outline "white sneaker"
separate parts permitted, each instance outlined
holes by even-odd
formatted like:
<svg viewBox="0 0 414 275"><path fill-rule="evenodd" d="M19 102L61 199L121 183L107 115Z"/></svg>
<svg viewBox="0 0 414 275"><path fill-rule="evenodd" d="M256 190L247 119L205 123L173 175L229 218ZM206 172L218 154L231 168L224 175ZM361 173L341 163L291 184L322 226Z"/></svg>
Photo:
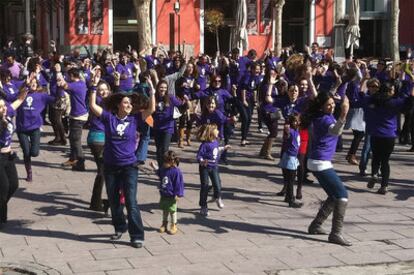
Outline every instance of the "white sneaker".
<svg viewBox="0 0 414 275"><path fill-rule="evenodd" d="M209 216L209 212L207 207L202 207L200 210L200 214L205 217Z"/></svg>
<svg viewBox="0 0 414 275"><path fill-rule="evenodd" d="M219 199L216 199L216 203L218 207L218 208L223 209L224 207L224 206L223 202L221 198L217 198Z"/></svg>

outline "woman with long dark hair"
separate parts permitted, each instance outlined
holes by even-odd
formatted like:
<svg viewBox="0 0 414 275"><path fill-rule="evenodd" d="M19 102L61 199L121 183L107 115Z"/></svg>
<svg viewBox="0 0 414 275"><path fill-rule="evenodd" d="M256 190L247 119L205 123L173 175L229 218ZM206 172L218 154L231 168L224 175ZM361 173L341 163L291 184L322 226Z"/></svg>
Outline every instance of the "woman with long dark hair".
<svg viewBox="0 0 414 275"><path fill-rule="evenodd" d="M344 126L345 121L349 108L349 101L345 96L341 108L341 113L338 120L335 120L333 114L335 107L334 97L328 93L319 93L309 109L308 114L311 121L311 147L309 153L307 162L309 170L313 172L319 183L327 194L328 198L323 204L317 215L309 226L308 230L309 234L326 234L326 231L322 228L322 224L333 211L332 229L328 239L331 243L347 246L352 244L342 237L342 230L346 209L348 202L348 193L343 183L336 173L331 162L335 152L336 144Z"/></svg>
<svg viewBox="0 0 414 275"><path fill-rule="evenodd" d="M395 88L393 82L384 82L381 86L380 91L370 95L365 95L355 102L354 105L364 107L364 111L366 120L366 130L370 137L372 152L372 165L371 178L366 186L371 190L379 180L378 175L379 170L381 169L381 186L378 191L379 194L386 194L388 190L388 185L390 174L390 169L389 160L395 144L395 139L397 136L397 116L404 108L409 106L412 102L414 94L414 88L412 88L408 95L403 93L395 94Z"/></svg>
<svg viewBox="0 0 414 275"><path fill-rule="evenodd" d="M146 102L145 98L134 93L130 95L123 93L112 94L105 102L105 110L96 103L96 87L92 87L90 97L90 110L98 117L100 117L104 125L105 133L104 158L104 174L107 193L111 210L112 222L116 233L110 239L117 240L121 238L122 234L128 230L130 237L131 245L136 248L142 248L144 240L144 229L139 208L137 202L137 189L138 169L137 160L135 154L135 149L137 145L136 136L136 132L140 123L144 123L147 119L155 110L155 103L154 90L149 76L146 80L149 85L149 102ZM125 205L127 209L128 225L126 221L123 210L123 206L120 201L120 190L122 189L125 195Z"/></svg>

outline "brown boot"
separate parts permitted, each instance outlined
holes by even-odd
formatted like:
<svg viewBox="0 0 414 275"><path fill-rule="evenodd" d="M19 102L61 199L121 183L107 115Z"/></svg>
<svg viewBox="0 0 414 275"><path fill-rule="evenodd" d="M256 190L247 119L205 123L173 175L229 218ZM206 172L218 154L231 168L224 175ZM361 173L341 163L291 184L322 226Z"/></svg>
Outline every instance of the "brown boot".
<svg viewBox="0 0 414 275"><path fill-rule="evenodd" d="M191 146L191 129L187 129L185 132L186 136L186 144L187 146Z"/></svg>
<svg viewBox="0 0 414 275"><path fill-rule="evenodd" d="M172 223L169 231L167 232L171 235L175 235L178 231L177 225L176 223Z"/></svg>
<svg viewBox="0 0 414 275"><path fill-rule="evenodd" d="M265 144L264 154L265 159L272 160L272 161L275 160L271 155L271 150L274 140L274 138L272 138L268 137L268 139L267 137L265 142L264 146Z"/></svg>
<svg viewBox="0 0 414 275"><path fill-rule="evenodd" d="M178 133L179 137L177 138L179 138L178 143L178 147L180 148L184 148L183 142L184 138L185 129L181 128L179 128L179 132Z"/></svg>
<svg viewBox="0 0 414 275"><path fill-rule="evenodd" d="M163 222L160 228L159 229L159 233L165 233L167 231L168 221L163 221Z"/></svg>

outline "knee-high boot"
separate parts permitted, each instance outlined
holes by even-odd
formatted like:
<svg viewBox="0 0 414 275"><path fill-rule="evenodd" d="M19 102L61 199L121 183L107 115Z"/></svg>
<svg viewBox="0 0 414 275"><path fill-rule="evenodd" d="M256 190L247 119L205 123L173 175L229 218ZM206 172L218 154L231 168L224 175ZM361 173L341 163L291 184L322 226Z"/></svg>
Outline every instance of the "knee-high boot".
<svg viewBox="0 0 414 275"><path fill-rule="evenodd" d="M321 234L326 235L327 233L322 227L323 222L327 219L332 212L334 208L335 204L334 200L330 197L328 197L319 210L316 216L309 226L308 229L308 233L311 234Z"/></svg>
<svg viewBox="0 0 414 275"><path fill-rule="evenodd" d="M335 202L334 211L333 209L332 229L328 239L330 241L329 242L345 246L351 246L352 244L343 238L342 233L343 223L345 215L347 204L347 200L337 199Z"/></svg>
<svg viewBox="0 0 414 275"><path fill-rule="evenodd" d="M32 182L33 178L32 177L32 171L31 162L31 158L30 156L28 157L24 157L24 163L27 174L27 176L26 181L28 182Z"/></svg>
<svg viewBox="0 0 414 275"><path fill-rule="evenodd" d="M102 198L102 191L104 182L104 178L103 175L100 175L98 174L95 179L90 205L89 209L96 211L104 211L103 203Z"/></svg>

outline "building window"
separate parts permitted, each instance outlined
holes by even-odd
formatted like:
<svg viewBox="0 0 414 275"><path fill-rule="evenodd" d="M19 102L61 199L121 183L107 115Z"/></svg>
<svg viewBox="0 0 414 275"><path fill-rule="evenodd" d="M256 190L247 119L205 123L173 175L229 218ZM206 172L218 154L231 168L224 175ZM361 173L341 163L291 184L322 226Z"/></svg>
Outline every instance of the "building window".
<svg viewBox="0 0 414 275"><path fill-rule="evenodd" d="M253 35L251 34L256 34L258 33L257 14L257 0L247 0L247 30L248 34Z"/></svg>
<svg viewBox="0 0 414 275"><path fill-rule="evenodd" d="M271 31L272 11L272 9L271 0L261 0L261 13L260 32L262 34L269 34Z"/></svg>

